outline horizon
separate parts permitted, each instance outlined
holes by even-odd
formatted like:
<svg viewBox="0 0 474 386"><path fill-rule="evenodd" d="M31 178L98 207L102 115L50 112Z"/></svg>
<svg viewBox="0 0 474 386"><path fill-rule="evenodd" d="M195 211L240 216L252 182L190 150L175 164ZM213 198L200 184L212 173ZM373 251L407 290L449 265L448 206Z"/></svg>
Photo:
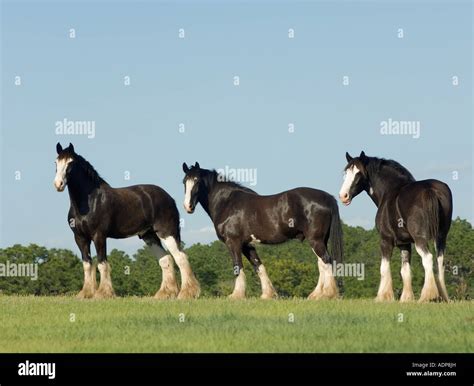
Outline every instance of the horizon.
<svg viewBox="0 0 474 386"><path fill-rule="evenodd" d="M81 259L80 253L73 248L51 247L46 246L38 244L31 243L29 244L15 244L3 247L0 247L0 249L6 249L16 247L14 246L28 247L33 244L39 247L43 247L49 250L54 249L62 249L67 250L73 253L79 259ZM109 255L114 251L122 252L131 259L135 261L135 256L139 251L139 250L148 248L148 246L144 243L135 250L126 251L122 249L116 247L112 248L108 248L107 253ZM205 243L198 242L188 245L182 240L183 247L185 250L192 247L197 245L206 246L210 246L215 243L221 243L221 241L217 239L204 242ZM362 228L365 232L376 231L375 227L368 229L358 225L352 225L346 224L341 218L342 224L351 228ZM301 241L296 239L292 239L278 244L261 244L263 245L274 246L278 246L290 242L294 242L303 243L307 241L305 240ZM462 221L466 221L472 226L472 224L469 220L458 217L452 219L453 222L458 220ZM344 265L335 261L333 263L334 266L342 266ZM92 254L92 258L96 258L96 254Z"/></svg>

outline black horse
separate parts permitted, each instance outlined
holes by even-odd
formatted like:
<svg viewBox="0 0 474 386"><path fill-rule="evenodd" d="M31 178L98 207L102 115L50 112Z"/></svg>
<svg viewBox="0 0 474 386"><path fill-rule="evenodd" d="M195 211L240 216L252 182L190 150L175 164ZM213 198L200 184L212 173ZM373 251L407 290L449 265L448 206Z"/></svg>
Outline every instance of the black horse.
<svg viewBox="0 0 474 386"><path fill-rule="evenodd" d="M67 184L70 198L70 206L68 221L82 255L84 274L84 285L77 297L83 298L100 297L110 297L114 296L106 250L106 238L125 238L137 235L147 243L158 259L163 272L163 278L161 286L155 297L160 299L167 298L189 298L198 297L200 290L199 285L191 269L186 255L180 248L179 214L175 202L170 195L158 186L150 185L139 185L123 188L113 188L101 178L89 162L75 152L72 143L65 149L57 143L56 176L54 182L57 191L62 192ZM91 240L95 246L99 263L100 279L99 287L96 291L95 268L92 263L90 248ZM182 281L180 292L175 277L173 257L180 269ZM162 240L172 257L166 253L162 247Z"/></svg>
<svg viewBox="0 0 474 386"><path fill-rule="evenodd" d="M452 193L445 183L432 179L417 182L408 170L395 161L366 156L363 150L359 157L353 158L346 152L347 165L345 169L345 179L340 191L340 199L345 205L349 205L354 197L362 191L366 191L377 207L376 226L381 238L381 280L376 301L394 300L390 267L390 260L394 246L400 247L402 262L401 274L403 281L403 290L400 300L402 302L414 300L411 279L410 261L411 257L411 244L415 243L416 250L420 254L425 271L425 279L419 302L428 301L439 298L448 301L444 277L444 255L447 235L451 225L452 209ZM434 239L438 265L438 279L436 282L433 271L433 257L427 245Z"/></svg>
<svg viewBox="0 0 474 386"><path fill-rule="evenodd" d="M232 257L236 280L232 298L245 298L245 277L242 260L242 254L248 259L260 277L262 289L262 298L271 298L277 295L254 246L255 243L274 244L282 243L290 239L308 240L314 252L318 258L319 278L316 288L308 298L332 298L337 296L337 288L332 269L333 261L341 262L342 258L342 231L336 199L324 191L307 188L297 188L274 195L262 196L253 191L234 182L225 181L225 177L214 171L203 169L197 163L190 168L183 162L185 193L184 205L187 212L192 214L198 201L213 221L218 238L226 244ZM328 240L331 241L331 256L327 249Z"/></svg>

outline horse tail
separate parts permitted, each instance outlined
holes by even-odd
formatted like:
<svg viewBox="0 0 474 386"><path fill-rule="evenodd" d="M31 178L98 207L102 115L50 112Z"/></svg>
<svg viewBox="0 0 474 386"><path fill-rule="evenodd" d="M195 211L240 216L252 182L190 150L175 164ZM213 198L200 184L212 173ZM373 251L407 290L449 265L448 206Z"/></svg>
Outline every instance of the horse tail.
<svg viewBox="0 0 474 386"><path fill-rule="evenodd" d="M338 263L342 263L343 259L343 235L341 222L337 201L334 199L332 199L333 204L331 208L331 221L329 239L330 237L330 252L333 259L335 261Z"/></svg>
<svg viewBox="0 0 474 386"><path fill-rule="evenodd" d="M426 199L424 207L425 207L425 220L428 226L429 238L433 240L438 240L438 236L440 224L439 209L440 203L435 191L431 189L426 191Z"/></svg>
<svg viewBox="0 0 474 386"><path fill-rule="evenodd" d="M436 240L437 251L444 251L446 246L446 238L451 226L453 207L452 197L452 193L448 185L443 183L437 190L437 194L439 205L439 220L440 220L438 233L438 237Z"/></svg>

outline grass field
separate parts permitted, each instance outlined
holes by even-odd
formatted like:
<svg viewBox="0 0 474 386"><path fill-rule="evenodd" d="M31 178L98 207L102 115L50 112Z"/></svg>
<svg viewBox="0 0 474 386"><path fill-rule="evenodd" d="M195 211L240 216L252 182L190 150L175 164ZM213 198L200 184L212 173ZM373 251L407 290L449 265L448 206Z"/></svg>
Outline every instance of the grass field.
<svg viewBox="0 0 474 386"><path fill-rule="evenodd" d="M111 300L95 300L81 301L71 297L30 297L0 296L0 352L7 352L474 352L474 302L459 302L447 304L378 304L371 300L310 301L301 299L270 301L255 299L236 301L225 299L200 299L196 301L158 301L148 298L119 298Z"/></svg>

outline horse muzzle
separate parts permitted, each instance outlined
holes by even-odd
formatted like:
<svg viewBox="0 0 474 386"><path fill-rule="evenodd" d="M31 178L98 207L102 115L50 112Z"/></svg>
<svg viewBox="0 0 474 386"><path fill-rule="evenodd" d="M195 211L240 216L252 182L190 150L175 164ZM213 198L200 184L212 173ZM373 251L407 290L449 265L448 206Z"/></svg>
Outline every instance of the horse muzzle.
<svg viewBox="0 0 474 386"><path fill-rule="evenodd" d="M55 181L54 184L55 187L58 192L63 192L65 189L66 185L67 184L63 182L59 182L59 183Z"/></svg>
<svg viewBox="0 0 474 386"><path fill-rule="evenodd" d="M192 214L194 212L195 208L196 207L191 207L184 205L184 207L186 211L188 214Z"/></svg>
<svg viewBox="0 0 474 386"><path fill-rule="evenodd" d="M346 206L350 205L350 204L352 200L349 194L344 194L346 195L340 195L339 197L342 203Z"/></svg>

